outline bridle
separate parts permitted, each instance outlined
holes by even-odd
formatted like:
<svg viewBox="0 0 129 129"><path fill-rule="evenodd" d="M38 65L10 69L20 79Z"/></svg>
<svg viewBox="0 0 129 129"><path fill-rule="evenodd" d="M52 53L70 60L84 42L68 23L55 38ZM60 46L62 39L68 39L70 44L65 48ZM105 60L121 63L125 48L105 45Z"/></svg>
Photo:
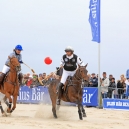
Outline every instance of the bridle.
<svg viewBox="0 0 129 129"><path fill-rule="evenodd" d="M12 69L13 69L13 71L11 71L11 69L10 70L11 72L16 71L18 73L20 70L17 70L17 68L18 66L16 66L11 62L12 59L16 57L13 57L11 58L9 63L14 67ZM20 66L19 66L20 67Z"/></svg>
<svg viewBox="0 0 129 129"><path fill-rule="evenodd" d="M82 71L79 71L83 68L80 68L82 67L78 68L74 76L73 77L77 80L75 81L82 82L83 77L82 76L80 72Z"/></svg>

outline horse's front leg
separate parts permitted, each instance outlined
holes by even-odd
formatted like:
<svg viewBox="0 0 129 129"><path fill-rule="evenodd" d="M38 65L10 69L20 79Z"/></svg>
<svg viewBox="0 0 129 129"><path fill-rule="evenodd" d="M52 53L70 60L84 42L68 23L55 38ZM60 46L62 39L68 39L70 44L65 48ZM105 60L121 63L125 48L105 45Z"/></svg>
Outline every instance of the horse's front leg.
<svg viewBox="0 0 129 129"><path fill-rule="evenodd" d="M6 92L6 94L5 94L8 99L9 99L9 103L7 104L8 108L7 109L7 113L10 113L12 105L12 99L10 94Z"/></svg>
<svg viewBox="0 0 129 129"><path fill-rule="evenodd" d="M13 106L10 112L11 113L15 110L16 106L17 99L17 95L16 95L14 96L13 97Z"/></svg>
<svg viewBox="0 0 129 129"><path fill-rule="evenodd" d="M82 113L82 105L79 101L78 105L78 109L79 119L82 120L83 120Z"/></svg>

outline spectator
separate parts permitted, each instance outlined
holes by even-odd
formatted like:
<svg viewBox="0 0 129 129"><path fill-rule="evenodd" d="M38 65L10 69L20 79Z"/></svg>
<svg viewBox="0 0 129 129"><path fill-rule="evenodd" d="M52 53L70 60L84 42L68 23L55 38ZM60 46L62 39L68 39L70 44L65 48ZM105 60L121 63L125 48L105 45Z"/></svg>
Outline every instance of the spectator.
<svg viewBox="0 0 129 129"><path fill-rule="evenodd" d="M100 80L101 84L101 88L102 98L107 98L108 87L109 85L109 80L106 76L106 72L103 72L103 78Z"/></svg>
<svg viewBox="0 0 129 129"><path fill-rule="evenodd" d="M108 97L111 98L112 98L112 92L115 91L116 87L115 78L112 78L108 88Z"/></svg>
<svg viewBox="0 0 129 129"><path fill-rule="evenodd" d="M48 85L55 79L56 79L60 78L54 73L50 73L50 74L45 77L44 77L43 81L43 85L47 86ZM44 76L45 76L45 75L44 74Z"/></svg>
<svg viewBox="0 0 129 129"><path fill-rule="evenodd" d="M126 72L126 78L129 78L129 68Z"/></svg>
<svg viewBox="0 0 129 129"><path fill-rule="evenodd" d="M39 78L38 79L41 85L45 85L41 82L43 81L43 77L42 74L39 74Z"/></svg>
<svg viewBox="0 0 129 129"><path fill-rule="evenodd" d="M46 77L46 73L43 73L43 76L42 76L44 80Z"/></svg>
<svg viewBox="0 0 129 129"><path fill-rule="evenodd" d="M90 81L91 77L90 73L89 75L88 73L89 82Z"/></svg>
<svg viewBox="0 0 129 129"><path fill-rule="evenodd" d="M112 82L113 75L110 74L109 77L109 81Z"/></svg>
<svg viewBox="0 0 129 129"><path fill-rule="evenodd" d="M126 98L128 98L129 96L129 78L127 78L126 82L125 80L126 88Z"/></svg>
<svg viewBox="0 0 129 129"><path fill-rule="evenodd" d="M23 77L22 85L26 85L26 83L27 79L28 79L26 74L24 74Z"/></svg>
<svg viewBox="0 0 129 129"><path fill-rule="evenodd" d="M37 74L33 74L33 78L32 82L30 86L32 88L38 86L40 86L41 85L39 81L38 80L38 75Z"/></svg>
<svg viewBox="0 0 129 129"><path fill-rule="evenodd" d="M125 78L123 74L120 76L120 79L117 84L118 92L118 98L122 98L124 91L125 85L126 87L125 82Z"/></svg>
<svg viewBox="0 0 129 129"><path fill-rule="evenodd" d="M89 83L89 87L98 87L98 79L95 75L95 73L92 73L92 76Z"/></svg>
<svg viewBox="0 0 129 129"><path fill-rule="evenodd" d="M32 75L30 75L28 80L26 82L26 86L30 87L31 83L32 85L33 78L32 80Z"/></svg>
<svg viewBox="0 0 129 129"><path fill-rule="evenodd" d="M30 74L29 71L26 75L29 79L30 75Z"/></svg>
<svg viewBox="0 0 129 129"><path fill-rule="evenodd" d="M46 73L43 73L43 79L42 82L44 86L47 82L47 77Z"/></svg>

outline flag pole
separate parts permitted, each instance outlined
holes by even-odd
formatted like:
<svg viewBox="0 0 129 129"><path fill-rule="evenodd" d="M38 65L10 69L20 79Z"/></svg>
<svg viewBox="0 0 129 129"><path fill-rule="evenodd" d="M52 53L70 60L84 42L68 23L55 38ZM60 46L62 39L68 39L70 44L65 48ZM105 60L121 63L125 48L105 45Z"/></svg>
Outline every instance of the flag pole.
<svg viewBox="0 0 129 129"><path fill-rule="evenodd" d="M98 108L102 108L102 103L101 90L100 77L100 42L101 38L100 34L101 36L100 31L101 31L100 28L100 9L101 5L100 7L101 3L101 0L99 0L99 7L98 11L99 9L98 21L99 25L98 23L98 36L99 34L98 41Z"/></svg>
<svg viewBox="0 0 129 129"><path fill-rule="evenodd" d="M100 84L101 86L100 81L100 43L98 43L98 108L102 108L102 104L101 91L101 87Z"/></svg>
<svg viewBox="0 0 129 129"><path fill-rule="evenodd" d="M100 10L101 0L90 0L90 7L89 5L90 11L89 18L89 22L91 26L92 36L92 41L94 41L98 43L98 108L102 108L102 100L101 93L100 74L100 43L101 39L100 32L101 31L100 26Z"/></svg>

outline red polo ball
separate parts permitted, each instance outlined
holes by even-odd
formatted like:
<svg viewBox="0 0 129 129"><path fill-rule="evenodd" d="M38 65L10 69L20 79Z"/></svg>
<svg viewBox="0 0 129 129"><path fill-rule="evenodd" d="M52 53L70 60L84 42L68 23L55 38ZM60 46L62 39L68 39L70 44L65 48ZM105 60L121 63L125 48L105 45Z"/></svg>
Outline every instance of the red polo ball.
<svg viewBox="0 0 129 129"><path fill-rule="evenodd" d="M50 65L52 63L52 59L50 57L46 57L44 60L45 64Z"/></svg>

